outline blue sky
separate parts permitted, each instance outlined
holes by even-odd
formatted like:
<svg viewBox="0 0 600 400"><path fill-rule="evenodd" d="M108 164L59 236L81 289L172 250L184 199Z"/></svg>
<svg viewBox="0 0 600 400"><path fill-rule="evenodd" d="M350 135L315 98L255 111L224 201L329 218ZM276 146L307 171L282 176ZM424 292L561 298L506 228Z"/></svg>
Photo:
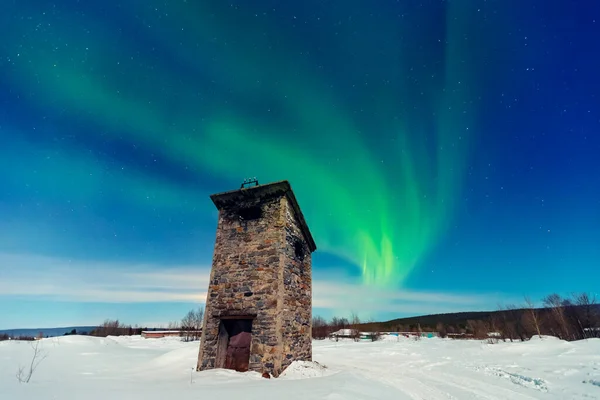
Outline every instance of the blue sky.
<svg viewBox="0 0 600 400"><path fill-rule="evenodd" d="M138 325L168 324L204 302L218 214L208 195L238 187L244 178L257 176L262 183L289 179L318 246L313 261L315 315L357 314L366 319L389 319L407 315L494 309L500 304L521 303L525 294L538 301L548 293L596 292L600 274L600 82L599 5L588 1L573 7L569 1L493 2L477 0L407 2L352 0L290 2L152 1L88 2L35 0L8 4L0 24L0 329L96 324L110 317Z"/></svg>
<svg viewBox="0 0 600 400"><path fill-rule="evenodd" d="M5 300L0 307L6 329L20 327L27 328L84 325L94 325L109 318L143 326L161 325L165 327L170 321L178 321L189 309L200 306L204 303L208 285L209 265L194 265L111 263L33 256L11 255L3 254L0 258L1 264L12 266L3 274L0 286ZM318 280L320 273L315 274L313 303L317 313L329 317L338 310L343 313L358 312L365 318L379 316L393 317L403 314L447 312L465 308L490 306L493 301L502 301L503 297L496 295L491 299L488 295L406 290L383 290L363 286L349 280L345 281L343 272L337 272Z"/></svg>

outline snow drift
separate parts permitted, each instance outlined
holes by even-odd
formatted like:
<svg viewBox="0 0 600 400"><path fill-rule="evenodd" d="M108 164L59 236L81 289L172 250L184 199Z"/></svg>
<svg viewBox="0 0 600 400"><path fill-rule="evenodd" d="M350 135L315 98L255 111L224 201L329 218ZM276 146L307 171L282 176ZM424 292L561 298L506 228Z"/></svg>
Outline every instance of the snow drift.
<svg viewBox="0 0 600 400"><path fill-rule="evenodd" d="M600 399L600 338L575 342L565 342L551 337L535 338L527 342L489 344L483 341L456 341L436 338L417 341L400 337L378 342L314 341L314 362L295 362L277 379L264 379L257 373L239 373L227 370L195 371L199 342L183 343L176 338L146 339L139 336L98 338L82 336L68 336L41 340L39 345L46 357L40 364L29 383L19 383L15 376L19 367L30 364L33 353L30 342L10 341L0 342L0 398L13 399L54 398L64 400L72 399L103 400L110 397L145 400L219 398L268 399L272 398L301 399L569 399Z"/></svg>

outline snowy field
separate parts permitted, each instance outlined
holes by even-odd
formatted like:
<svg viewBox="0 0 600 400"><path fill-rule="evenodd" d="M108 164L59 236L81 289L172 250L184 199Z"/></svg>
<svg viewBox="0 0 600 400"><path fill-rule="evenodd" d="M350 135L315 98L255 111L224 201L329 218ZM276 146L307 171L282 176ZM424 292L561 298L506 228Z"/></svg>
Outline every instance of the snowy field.
<svg viewBox="0 0 600 400"><path fill-rule="evenodd" d="M349 342L315 341L313 350L315 363L295 363L278 379L262 379L258 373L240 373L224 370L194 372L199 342L183 343L175 338L145 339L138 336L99 338L79 336L42 339L39 345L46 357L39 365L29 383L19 383L15 375L20 365L29 365L33 351L30 342L0 341L0 399L84 399L88 400L125 399L141 400L234 398L247 399L330 399L560 399L600 399L600 339L567 343L554 338L534 339L528 342L489 344L477 341L456 341L440 339L424 339L420 341L393 338L380 342Z"/></svg>

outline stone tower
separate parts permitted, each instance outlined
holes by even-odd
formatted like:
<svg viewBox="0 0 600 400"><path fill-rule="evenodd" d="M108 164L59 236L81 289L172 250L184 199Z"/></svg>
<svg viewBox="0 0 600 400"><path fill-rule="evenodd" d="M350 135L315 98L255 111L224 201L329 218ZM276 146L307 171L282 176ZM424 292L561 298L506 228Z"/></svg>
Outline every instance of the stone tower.
<svg viewBox="0 0 600 400"><path fill-rule="evenodd" d="M227 368L242 371L252 370L277 376L294 360L310 361L312 357L311 335L312 303L311 253L317 249L288 181L282 181L268 184L242 188L238 190L212 195L211 199L219 211L217 233L205 311L197 369Z"/></svg>

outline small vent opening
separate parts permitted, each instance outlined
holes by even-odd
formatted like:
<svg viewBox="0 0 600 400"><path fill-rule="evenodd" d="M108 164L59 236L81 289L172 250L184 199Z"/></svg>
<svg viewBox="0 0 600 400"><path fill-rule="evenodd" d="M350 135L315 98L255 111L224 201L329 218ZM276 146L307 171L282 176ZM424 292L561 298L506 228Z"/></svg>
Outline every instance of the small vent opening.
<svg viewBox="0 0 600 400"><path fill-rule="evenodd" d="M240 219L241 220L246 221L260 219L262 216L262 210L260 206L252 206L250 207L246 207L239 210L238 215Z"/></svg>
<svg viewBox="0 0 600 400"><path fill-rule="evenodd" d="M301 261L304 260L305 254L305 252L303 244L300 240L295 240L294 243L294 249L295 257L299 260Z"/></svg>

